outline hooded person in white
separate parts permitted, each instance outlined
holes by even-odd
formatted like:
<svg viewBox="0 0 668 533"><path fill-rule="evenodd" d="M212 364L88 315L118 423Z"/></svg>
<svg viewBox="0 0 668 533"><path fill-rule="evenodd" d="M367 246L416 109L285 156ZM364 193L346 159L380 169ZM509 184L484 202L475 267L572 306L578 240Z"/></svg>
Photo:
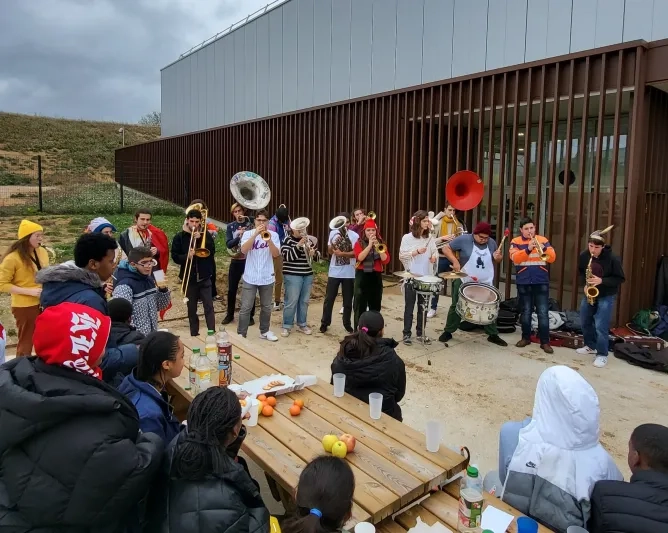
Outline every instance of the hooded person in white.
<svg viewBox="0 0 668 533"><path fill-rule="evenodd" d="M565 366L555 366L545 370L540 376L536 390L532 419L528 425L520 430L519 441L508 468L508 472L501 499L525 514L530 516L556 531L565 533L568 526L575 525L585 527L590 515L590 497L595 483L600 480L623 480L623 476L608 453L599 442L599 403L596 393L589 383L573 369Z"/></svg>

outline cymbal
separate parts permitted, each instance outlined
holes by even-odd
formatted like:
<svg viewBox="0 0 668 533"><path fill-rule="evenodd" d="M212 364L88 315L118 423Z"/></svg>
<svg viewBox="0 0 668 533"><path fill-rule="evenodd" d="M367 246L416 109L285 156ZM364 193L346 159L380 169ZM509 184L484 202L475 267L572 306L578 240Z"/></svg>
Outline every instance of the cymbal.
<svg viewBox="0 0 668 533"><path fill-rule="evenodd" d="M447 280L450 279L454 280L457 279L461 279L467 276L467 274L463 272L459 271L452 271L448 272L443 272L438 274L438 276L442 278Z"/></svg>
<svg viewBox="0 0 668 533"><path fill-rule="evenodd" d="M398 277L407 279L414 278L416 277L408 271L396 271L398 272L393 272L393 275Z"/></svg>

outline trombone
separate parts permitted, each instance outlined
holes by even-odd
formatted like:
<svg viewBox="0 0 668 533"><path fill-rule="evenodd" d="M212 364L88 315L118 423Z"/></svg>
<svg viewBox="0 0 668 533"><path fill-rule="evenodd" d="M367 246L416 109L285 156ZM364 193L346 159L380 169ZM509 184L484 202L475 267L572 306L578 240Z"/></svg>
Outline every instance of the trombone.
<svg viewBox="0 0 668 533"><path fill-rule="evenodd" d="M189 251L194 248L194 255L191 257L188 253L184 267L184 273L181 285L181 291L183 295L183 302L187 303L189 299L186 295L188 289L189 281L193 263L196 257L201 258L205 258L210 256L210 252L206 247L206 237L207 231L206 227L208 215L208 209L201 203L194 203L186 208L186 214L192 210L200 211L202 215L202 224L200 230L202 236L198 247L198 241L195 237L195 230L191 231L191 235L188 250Z"/></svg>

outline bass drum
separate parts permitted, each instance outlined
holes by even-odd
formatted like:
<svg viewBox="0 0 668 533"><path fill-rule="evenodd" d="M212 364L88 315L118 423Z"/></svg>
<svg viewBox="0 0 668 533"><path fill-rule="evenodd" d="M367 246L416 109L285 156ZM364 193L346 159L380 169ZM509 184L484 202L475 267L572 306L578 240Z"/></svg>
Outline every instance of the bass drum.
<svg viewBox="0 0 668 533"><path fill-rule="evenodd" d="M485 284L474 282L462 284L459 289L459 296L456 308L458 315L464 320L471 323L481 325L487 325L495 322L499 312L501 297L499 291L493 287Z"/></svg>

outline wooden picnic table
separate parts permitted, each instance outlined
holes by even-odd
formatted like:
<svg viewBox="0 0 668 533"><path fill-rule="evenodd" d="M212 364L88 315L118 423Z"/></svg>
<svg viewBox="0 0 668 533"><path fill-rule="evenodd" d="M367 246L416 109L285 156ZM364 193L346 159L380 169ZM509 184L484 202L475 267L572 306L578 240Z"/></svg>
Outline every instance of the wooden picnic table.
<svg viewBox="0 0 668 533"><path fill-rule="evenodd" d="M357 442L355 450L346 457L355 474L356 484L354 495L353 516L349 526L361 521L380 522L426 494L434 487L451 479L464 468L466 458L444 446L436 453L427 452L423 434L383 413L379 420L371 420L367 404L348 394L341 398L334 397L332 385L319 379L316 385L293 393L277 396L277 404L272 417L259 416L258 426L247 428L247 436L241 449L267 473L289 494L293 494L303 467L314 458L325 453L321 444L322 436L331 432L338 434L348 433L354 436ZM233 354L241 357L232 362L233 382L238 384L270 374L279 373L293 377L308 373L281 359L268 342L265 353L261 353L238 335L230 334L233 345ZM192 396L190 391L185 389L188 379L186 366L183 373L168 386L177 418L184 420ZM295 399L302 399L305 405L299 416L293 417L287 412ZM187 348L203 347L204 341L183 336L182 340Z"/></svg>

